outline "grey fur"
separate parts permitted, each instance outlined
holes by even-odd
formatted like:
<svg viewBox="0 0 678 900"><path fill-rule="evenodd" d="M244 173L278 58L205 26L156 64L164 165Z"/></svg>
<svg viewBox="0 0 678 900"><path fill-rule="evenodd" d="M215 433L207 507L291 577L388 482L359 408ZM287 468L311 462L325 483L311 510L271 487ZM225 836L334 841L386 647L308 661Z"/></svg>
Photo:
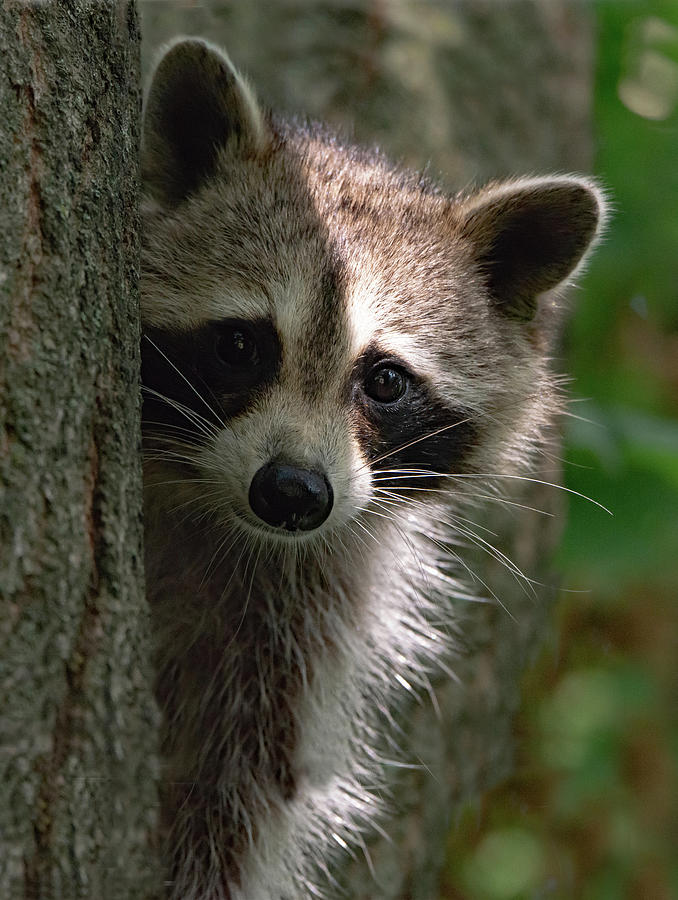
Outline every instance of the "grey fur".
<svg viewBox="0 0 678 900"><path fill-rule="evenodd" d="M604 200L592 181L571 176L519 179L453 198L377 154L344 144L321 127L284 123L261 112L250 90L222 52L200 40L172 45L157 66L146 104L143 167L147 186L142 284L146 374L163 369L170 393L150 385L145 414L147 580L157 639L157 692L166 716L163 810L173 898L271 900L314 895L321 888L335 852L380 813L368 786L377 778L376 749L403 684L424 688L430 667L451 652L452 603L473 596L458 550L464 539L457 518L476 502L459 475L492 472L500 488L503 476L521 473L546 443L561 402L556 379L548 370L549 334L558 311L556 288L578 266L599 229ZM248 489L259 468L280 457L328 479L335 499L326 521L310 532L268 528L253 514ZM245 391L223 380L215 347L224 319L274 329L280 352L264 381ZM393 406L374 404L365 385L385 365L388 378L406 377L406 397ZM182 132L182 121L193 128L190 142ZM387 470L389 452L399 471ZM424 495L417 484L437 487Z"/></svg>

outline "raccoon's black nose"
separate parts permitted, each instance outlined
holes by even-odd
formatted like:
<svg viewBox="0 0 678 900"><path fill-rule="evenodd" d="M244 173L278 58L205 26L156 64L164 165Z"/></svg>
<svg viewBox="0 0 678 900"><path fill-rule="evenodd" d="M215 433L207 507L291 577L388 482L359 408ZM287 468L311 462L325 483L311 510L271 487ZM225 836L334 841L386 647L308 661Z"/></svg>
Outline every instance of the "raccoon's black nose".
<svg viewBox="0 0 678 900"><path fill-rule="evenodd" d="M255 514L269 525L292 531L300 530L309 531L316 528L327 519L333 504L333 490L326 476L321 473L288 465L275 461L271 461L259 469L255 474L250 485L249 496L250 505Z"/></svg>

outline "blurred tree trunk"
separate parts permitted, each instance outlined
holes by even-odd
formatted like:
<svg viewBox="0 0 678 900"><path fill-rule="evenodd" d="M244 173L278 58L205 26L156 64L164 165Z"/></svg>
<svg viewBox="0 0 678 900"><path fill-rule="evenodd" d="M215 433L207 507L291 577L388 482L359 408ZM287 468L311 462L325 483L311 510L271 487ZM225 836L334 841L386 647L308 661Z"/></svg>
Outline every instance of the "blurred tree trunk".
<svg viewBox="0 0 678 900"><path fill-rule="evenodd" d="M29 3L7 0L0 9L0 503L0 835L0 897L54 899L147 897L159 871L148 858L148 839L155 812L155 711L149 675L141 548L138 359L138 237L139 36L134 2Z"/></svg>
<svg viewBox="0 0 678 900"><path fill-rule="evenodd" d="M566 0L498 2L494 0L352 0L283 0L274 4L235 2L141 2L145 70L157 45L177 34L200 34L226 47L237 65L248 74L263 100L275 108L323 118L415 167L426 166L454 191L501 175L589 169L591 156L592 21L585 5ZM538 587L534 594L488 556L468 560L505 606L476 605L464 611L464 653L455 663L458 684L442 676L433 683L440 714L426 700L403 713L405 759L422 767L393 779L394 814L383 826L392 841L367 839L373 873L364 859L350 860L335 876L352 900L432 900L437 897L448 829L465 804L477 802L482 792L510 773L512 761L511 721L519 702L519 677L547 636L555 587ZM522 504L558 514L552 519L527 511L493 514L489 524L498 537L490 539L534 580L549 584L548 560L563 525L559 491L534 484L513 497ZM560 474L555 451L532 475L556 483Z"/></svg>

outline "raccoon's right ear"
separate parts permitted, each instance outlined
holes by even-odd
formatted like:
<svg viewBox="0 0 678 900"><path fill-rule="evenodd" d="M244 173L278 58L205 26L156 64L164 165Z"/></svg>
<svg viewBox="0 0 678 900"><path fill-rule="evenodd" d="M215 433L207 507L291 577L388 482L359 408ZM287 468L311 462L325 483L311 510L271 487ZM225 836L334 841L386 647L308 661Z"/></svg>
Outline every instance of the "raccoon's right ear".
<svg viewBox="0 0 678 900"><path fill-rule="evenodd" d="M234 67L224 52L202 39L192 38L179 40L165 50L154 71L145 103L142 145L142 172L146 188L158 201L176 205L196 191L215 171L222 153L227 150L249 157L265 152L271 142L270 129L250 87Z"/></svg>
<svg viewBox="0 0 678 900"><path fill-rule="evenodd" d="M606 214L605 197L595 182L579 176L548 176L518 179L502 183L493 183L460 203L459 233L468 240L485 281L491 301L505 316L527 322L535 316L540 295L557 287L580 266L604 225Z"/></svg>

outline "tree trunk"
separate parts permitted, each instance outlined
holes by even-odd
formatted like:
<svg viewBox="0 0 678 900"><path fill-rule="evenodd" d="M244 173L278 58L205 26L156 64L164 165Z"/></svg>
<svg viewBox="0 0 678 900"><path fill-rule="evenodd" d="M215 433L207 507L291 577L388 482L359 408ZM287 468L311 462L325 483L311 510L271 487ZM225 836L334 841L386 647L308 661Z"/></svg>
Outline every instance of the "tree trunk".
<svg viewBox="0 0 678 900"><path fill-rule="evenodd" d="M262 99L276 109L309 114L354 133L360 142L378 143L392 155L415 167L426 166L453 190L503 175L588 169L590 164L590 109L592 74L592 27L587 9L571 0L498 2L494 0L466 0L458 3L379 0L308 2L289 0L276 4L214 2L199 4L141 2L146 69L157 45L179 33L199 34L223 45L248 75ZM473 552L466 561L504 604L478 605L463 611L463 651L455 665L456 683L444 674L433 681L439 714L428 699L403 711L400 741L406 761L421 766L392 778L393 814L383 825L391 840L367 840L372 872L362 854L334 875L351 900L431 900L437 895L447 833L459 810L510 772L512 761L511 721L519 702L519 679L546 636L554 587L526 587L487 554ZM497 536L488 538L532 578L549 585L548 558L556 543L563 520L512 507L486 522ZM559 491L535 484L513 494L517 502L553 513L562 514ZM556 447L533 477L559 482Z"/></svg>
<svg viewBox="0 0 678 900"><path fill-rule="evenodd" d="M9 0L0 9L0 481L0 624L4 641L0 669L0 896L8 898L132 898L146 896L158 880L147 846L155 811L156 714L148 669L148 631L143 598L140 499L138 353L138 153L139 123L138 28L134 3L27 3Z"/></svg>

